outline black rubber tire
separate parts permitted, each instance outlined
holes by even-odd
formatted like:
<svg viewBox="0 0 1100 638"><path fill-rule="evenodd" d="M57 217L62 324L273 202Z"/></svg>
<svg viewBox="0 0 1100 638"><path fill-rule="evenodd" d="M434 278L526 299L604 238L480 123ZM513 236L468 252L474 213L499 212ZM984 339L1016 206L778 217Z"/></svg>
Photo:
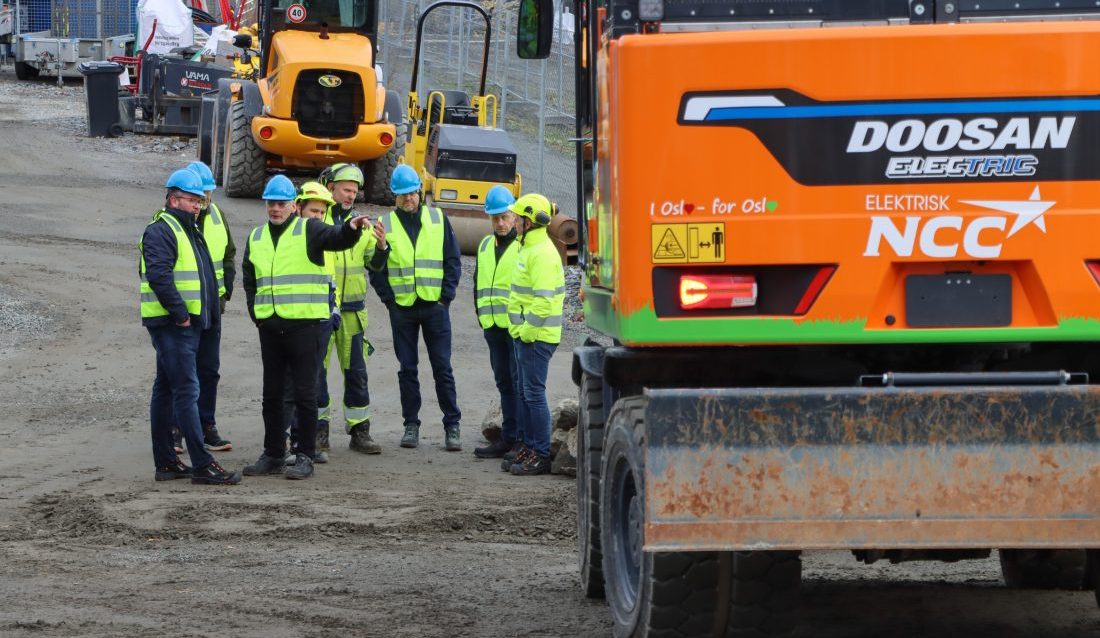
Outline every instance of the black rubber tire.
<svg viewBox="0 0 1100 638"><path fill-rule="evenodd" d="M403 161L407 134L406 116L396 91L387 91L385 117L395 124L394 142L385 155L362 166L366 182L364 190L364 197L368 202L380 205L393 206L396 198L390 189L390 180L395 167Z"/></svg>
<svg viewBox="0 0 1100 638"><path fill-rule="evenodd" d="M24 62L15 62L14 67L16 77L20 80L29 80L37 78L39 75L38 69Z"/></svg>
<svg viewBox="0 0 1100 638"><path fill-rule="evenodd" d="M230 197L259 197L262 192L266 175L266 154L256 143L250 128L251 117L246 115L244 102L236 101L230 105L228 116L227 139L224 149L225 156L223 160L223 183L226 195Z"/></svg>
<svg viewBox="0 0 1100 638"><path fill-rule="evenodd" d="M224 170L224 148L227 137L227 123L229 116L229 107L231 103L231 78L224 78L218 81L218 90L214 102L214 112L211 125L211 167L219 186L224 186L221 180Z"/></svg>
<svg viewBox="0 0 1100 638"><path fill-rule="evenodd" d="M1064 590L1080 590L1086 587L1086 550L1056 550L1000 549L999 553L1002 575L1007 586L1016 589Z"/></svg>
<svg viewBox="0 0 1100 638"><path fill-rule="evenodd" d="M215 101L203 96L200 100L200 112L198 128L196 139L196 158L210 167L214 167L212 150L213 144L213 117L216 106Z"/></svg>
<svg viewBox="0 0 1100 638"><path fill-rule="evenodd" d="M739 551L732 553L731 584L729 588L729 606L727 612L727 638L767 638L787 635L795 629L798 623L797 613L800 605L801 575L800 553L795 551Z"/></svg>
<svg viewBox="0 0 1100 638"><path fill-rule="evenodd" d="M604 439L603 380L582 372L579 393L577 463L577 496L578 554L581 589L588 598L604 598L599 516L600 468Z"/></svg>
<svg viewBox="0 0 1100 638"><path fill-rule="evenodd" d="M606 444L604 449L600 498L602 563L607 599L614 620L613 633L618 638L713 636L724 617L726 588L720 586L723 576L721 554L714 552L697 552L655 553L642 551L642 529L644 521L644 397L629 397L617 402L609 417Z"/></svg>
<svg viewBox="0 0 1100 638"><path fill-rule="evenodd" d="M1091 549L1086 551L1086 588L1093 591L1098 607L1100 607L1100 549Z"/></svg>

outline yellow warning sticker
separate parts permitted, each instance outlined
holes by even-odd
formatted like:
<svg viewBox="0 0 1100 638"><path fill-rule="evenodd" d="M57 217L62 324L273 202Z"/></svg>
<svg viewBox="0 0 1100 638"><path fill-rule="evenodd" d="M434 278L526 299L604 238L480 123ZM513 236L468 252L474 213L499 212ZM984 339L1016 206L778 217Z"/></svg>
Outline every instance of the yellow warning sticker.
<svg viewBox="0 0 1100 638"><path fill-rule="evenodd" d="M725 261L725 251L726 235L724 222L704 223L652 224L651 229L651 249L652 263L721 263Z"/></svg>

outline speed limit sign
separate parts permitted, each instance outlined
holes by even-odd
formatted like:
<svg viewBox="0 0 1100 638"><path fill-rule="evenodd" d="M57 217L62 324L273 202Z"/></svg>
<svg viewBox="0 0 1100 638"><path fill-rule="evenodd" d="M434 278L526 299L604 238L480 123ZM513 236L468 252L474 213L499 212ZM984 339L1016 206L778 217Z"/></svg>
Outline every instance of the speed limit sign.
<svg viewBox="0 0 1100 638"><path fill-rule="evenodd" d="M301 23L306 19L307 13L305 8L302 4L296 3L289 6L286 11L286 15L288 20L293 23Z"/></svg>

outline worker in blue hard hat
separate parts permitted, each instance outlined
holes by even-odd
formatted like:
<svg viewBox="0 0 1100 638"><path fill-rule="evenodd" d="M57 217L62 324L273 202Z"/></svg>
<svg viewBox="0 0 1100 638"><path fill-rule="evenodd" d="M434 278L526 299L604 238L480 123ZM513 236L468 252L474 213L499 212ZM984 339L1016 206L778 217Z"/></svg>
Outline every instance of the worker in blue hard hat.
<svg viewBox="0 0 1100 638"><path fill-rule="evenodd" d="M520 245L516 240L515 215L509 209L516 199L509 189L497 184L486 193L484 209L489 217L492 232L482 239L479 245L474 275L474 296L477 320L482 328L489 352L491 366L500 397L502 418L501 438L483 447L476 448L473 453L479 458L500 458L511 452L515 455L523 443L520 390L514 343L509 331L510 324L507 309L512 277Z"/></svg>
<svg viewBox="0 0 1100 638"><path fill-rule="evenodd" d="M217 281L211 255L196 223L204 193L202 179L191 170L176 170L168 179L165 205L146 227L139 245L140 309L143 325L148 329L156 354L156 374L150 404L150 418L156 481L191 477L192 483L229 485L241 482L241 473L225 471L204 447L199 405L199 361L217 352L221 318ZM186 442L192 468L182 463L173 447L172 426L178 426Z"/></svg>
<svg viewBox="0 0 1100 638"><path fill-rule="evenodd" d="M444 448L449 451L461 451L459 410L451 361L452 336L449 307L455 296L461 273L459 245L449 222L438 208L422 205L420 177L409 165L400 164L393 170L390 186L396 197L395 209L379 218L385 235L378 243L371 265L371 284L388 309L395 352L400 364L398 376L404 427L400 447L415 448L419 443L421 397L417 371L419 334L422 330L434 378L437 398L443 414Z"/></svg>
<svg viewBox="0 0 1100 638"><path fill-rule="evenodd" d="M185 167L201 177L203 196L197 221L198 228L204 238L211 256L218 285L219 299L219 313L224 313L225 306L232 293L235 274L235 247L225 215L212 200L212 194L216 187L214 176L210 168L204 162L194 161ZM213 451L227 451L232 449L232 443L220 435L215 418L217 391L219 381L221 328L219 322L211 338L217 345L209 348L198 361L199 387L199 410L203 431L203 438L206 449ZM182 434L178 428L174 428L173 435L177 453L182 452Z"/></svg>
<svg viewBox="0 0 1100 638"><path fill-rule="evenodd" d="M243 283L249 315L258 328L263 372L262 414L265 432L263 451L256 462L244 468L244 475L284 474L289 479L303 479L313 475L316 446L318 360L317 346L323 324L330 322L330 276L325 264L324 252L344 250L355 244L361 236L361 228L370 224L366 216L353 217L339 226L331 226L318 219L305 219L295 214L297 190L287 176L277 175L269 180L263 193L269 222L254 228L249 234L242 263ZM286 434L283 406L287 371L291 374L295 401L298 437L295 464L285 468Z"/></svg>

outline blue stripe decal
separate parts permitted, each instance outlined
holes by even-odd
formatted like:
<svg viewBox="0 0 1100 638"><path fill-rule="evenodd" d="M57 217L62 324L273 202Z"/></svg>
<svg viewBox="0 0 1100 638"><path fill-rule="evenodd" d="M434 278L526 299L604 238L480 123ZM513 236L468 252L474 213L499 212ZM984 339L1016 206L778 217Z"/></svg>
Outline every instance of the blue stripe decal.
<svg viewBox="0 0 1100 638"><path fill-rule="evenodd" d="M943 102L908 102L847 105L819 105L772 107L736 107L714 108L709 111L703 121L707 122L737 120L882 116L915 115L951 115L997 113L1079 112L1086 111L1100 111L1100 99L1067 98L1005 101Z"/></svg>

